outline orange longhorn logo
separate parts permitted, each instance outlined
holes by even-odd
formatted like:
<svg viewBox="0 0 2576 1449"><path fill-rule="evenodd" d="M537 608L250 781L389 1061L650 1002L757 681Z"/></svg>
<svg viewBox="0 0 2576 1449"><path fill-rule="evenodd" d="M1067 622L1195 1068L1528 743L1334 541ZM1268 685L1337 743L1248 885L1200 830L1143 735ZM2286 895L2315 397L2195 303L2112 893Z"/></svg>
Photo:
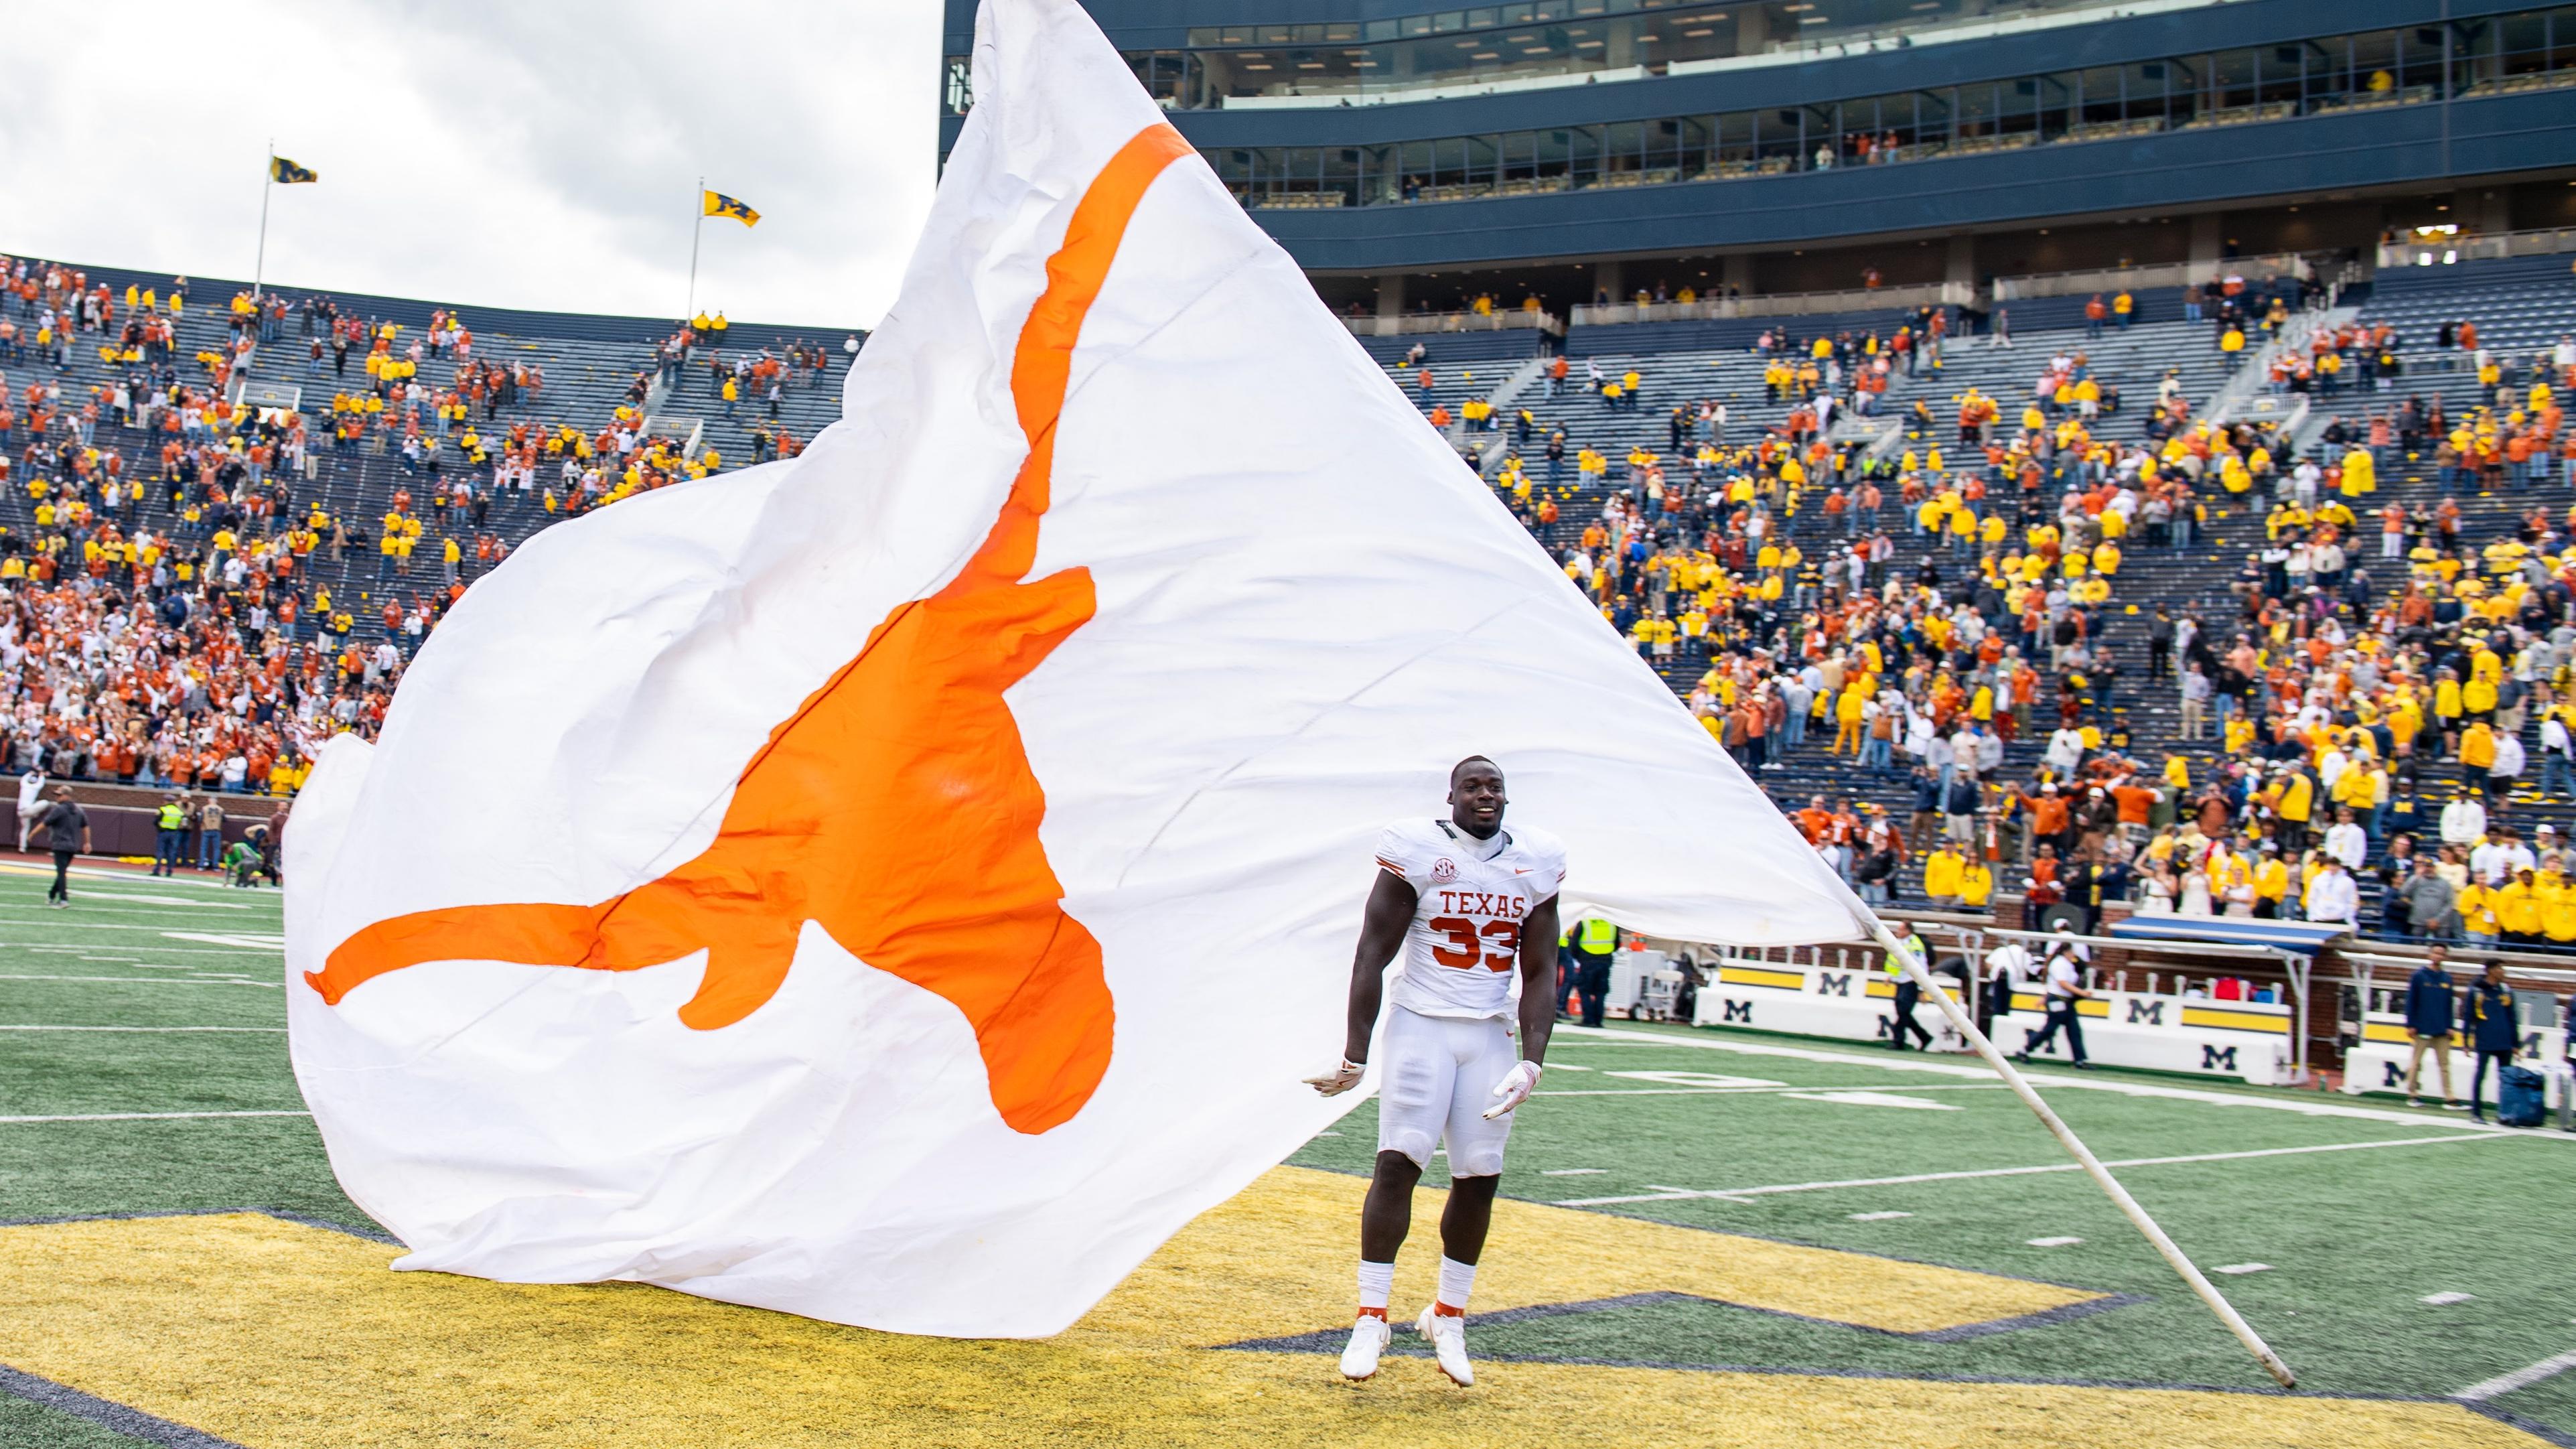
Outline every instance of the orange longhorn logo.
<svg viewBox="0 0 2576 1449"><path fill-rule="evenodd" d="M506 904L433 909L374 923L342 942L307 980L331 1004L376 975L434 961L483 960L613 971L641 969L707 951L703 981L679 1017L694 1029L725 1028L758 1010L783 984L804 921L814 920L855 957L951 1001L974 1028L996 1110L1014 1130L1040 1134L1074 1117L1095 1090L1111 1060L1115 1013L1096 939L1068 913L1038 834L1047 803L1003 694L1095 613L1089 572L1079 566L1025 583L1049 501L1054 438L1080 327L1148 185L1190 147L1166 124L1132 137L1084 192L1015 348L1011 388L1029 452L990 532L957 577L937 593L896 608L853 659L780 725L743 771L717 836L703 853L669 873L597 905Z"/></svg>

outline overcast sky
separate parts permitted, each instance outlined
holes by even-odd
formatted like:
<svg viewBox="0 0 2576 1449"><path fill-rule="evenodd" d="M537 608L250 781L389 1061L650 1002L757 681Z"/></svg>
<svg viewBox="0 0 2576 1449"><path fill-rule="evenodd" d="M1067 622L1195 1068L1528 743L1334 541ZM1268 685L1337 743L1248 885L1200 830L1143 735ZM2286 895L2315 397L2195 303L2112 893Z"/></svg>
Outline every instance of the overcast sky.
<svg viewBox="0 0 2576 1449"><path fill-rule="evenodd" d="M72 27L52 61L28 52L0 88L0 253L229 278L252 276L267 146L321 174L320 184L273 190L265 274L288 285L486 305L676 317L685 302L696 178L759 209L758 228L707 218L696 298L736 320L871 326L887 307L929 203L935 173L939 0L828 3L551 0L231 0L221 7L107 0L16 26Z"/></svg>

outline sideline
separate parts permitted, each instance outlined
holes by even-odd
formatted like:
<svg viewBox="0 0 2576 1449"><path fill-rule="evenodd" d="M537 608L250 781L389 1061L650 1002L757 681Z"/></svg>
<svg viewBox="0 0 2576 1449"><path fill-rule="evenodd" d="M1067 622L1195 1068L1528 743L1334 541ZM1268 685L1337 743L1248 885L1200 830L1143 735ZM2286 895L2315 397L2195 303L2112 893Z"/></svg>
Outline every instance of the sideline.
<svg viewBox="0 0 2576 1449"><path fill-rule="evenodd" d="M0 1125L18 1125L89 1122L189 1120L241 1118L311 1117L311 1112L301 1109L266 1109L175 1112L147 1112L0 1116Z"/></svg>
<svg viewBox="0 0 2576 1449"><path fill-rule="evenodd" d="M1666 1188L1647 1194L1556 1201L1556 1206L1575 1207L1696 1199L1741 1200L1764 1195L2082 1171L2082 1163L2067 1162L2033 1166L1954 1171L1731 1189L1696 1189ZM2105 1161L2104 1167L2119 1168L2188 1164L2425 1145L2445 1145L2501 1140L2492 1136L2454 1134L2437 1137L2283 1147Z"/></svg>
<svg viewBox="0 0 2576 1449"><path fill-rule="evenodd" d="M2215 1106L2293 1112L2310 1116L2372 1121L2420 1128L2438 1126L2465 1136L2509 1134L2521 1137L2576 1141L2576 1135L2551 1129L2518 1129L2436 1120L2422 1113L2300 1098L2281 1098L2025 1070L2024 1076L2035 1086L2106 1092L2129 1096L2196 1102ZM1910 1059L1917 1054L1881 1050L1871 1055L1732 1040L1707 1039L1668 1033L1585 1027L1559 1022L1554 1043L1597 1042L1604 1045L1649 1044L1905 1072L1926 1073L1992 1082L1997 1075L1985 1066Z"/></svg>

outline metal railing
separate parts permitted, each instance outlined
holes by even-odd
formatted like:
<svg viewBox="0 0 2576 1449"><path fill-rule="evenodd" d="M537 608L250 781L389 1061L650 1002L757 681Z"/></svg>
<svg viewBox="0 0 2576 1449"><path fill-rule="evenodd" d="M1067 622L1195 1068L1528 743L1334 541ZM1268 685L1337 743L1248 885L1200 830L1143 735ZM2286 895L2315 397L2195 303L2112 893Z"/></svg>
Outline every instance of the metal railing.
<svg viewBox="0 0 2576 1449"><path fill-rule="evenodd" d="M1708 297L1689 302L1582 304L1573 307L1571 321L1576 326L1779 316L1874 310L1906 310L1927 306L1966 305L1974 303L1974 286L1962 281L1901 286L1737 297Z"/></svg>
<svg viewBox="0 0 2576 1449"><path fill-rule="evenodd" d="M2382 269L2444 265L2469 260L2487 260L2576 252L2576 228L2551 228L2543 229L2382 242L2377 250L2377 266Z"/></svg>
<svg viewBox="0 0 2576 1449"><path fill-rule="evenodd" d="M1366 316L1345 316L1341 319L1353 334L1360 336L1390 336L1420 334L1530 330L1561 336L1565 326L1554 314L1518 308L1498 308L1490 312L1457 311Z"/></svg>
<svg viewBox="0 0 2576 1449"><path fill-rule="evenodd" d="M2314 273L2304 257L2293 252L2204 262L2173 263L1999 277L1994 282L1994 297L1998 302L2046 296L2078 295L2162 287L2179 287L2214 277L2240 276L2252 286L2289 277L2307 279Z"/></svg>

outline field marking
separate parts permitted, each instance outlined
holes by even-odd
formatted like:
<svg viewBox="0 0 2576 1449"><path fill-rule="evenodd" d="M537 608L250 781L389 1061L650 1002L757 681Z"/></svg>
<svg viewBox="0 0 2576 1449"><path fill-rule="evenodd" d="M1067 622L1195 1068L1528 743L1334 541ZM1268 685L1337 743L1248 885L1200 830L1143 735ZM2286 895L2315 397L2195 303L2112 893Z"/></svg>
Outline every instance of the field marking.
<svg viewBox="0 0 2576 1449"><path fill-rule="evenodd" d="M2470 1301L2477 1295L2454 1291L2443 1291L2421 1297L2418 1301L2433 1306L2446 1306L2462 1302Z"/></svg>
<svg viewBox="0 0 2576 1449"><path fill-rule="evenodd" d="M147 931L168 935L165 922L120 922L68 920L50 916L46 917L0 917L0 926L42 927L50 930L73 929ZM59 943L18 942L13 944L29 947L45 944L61 945Z"/></svg>
<svg viewBox="0 0 2576 1449"><path fill-rule="evenodd" d="M2085 1240L2075 1236L2051 1236L2026 1240L2026 1245L2043 1248L2054 1248L2081 1244Z"/></svg>
<svg viewBox="0 0 2576 1449"><path fill-rule="evenodd" d="M2262 1272L2272 1271L2271 1265L2255 1262L2216 1266L2211 1271L2221 1274L2239 1276Z"/></svg>
<svg viewBox="0 0 2576 1449"><path fill-rule="evenodd" d="M1533 1096L1699 1095L1791 1095L1810 1092L1859 1092L1876 1090L1885 1084L1865 1086L1796 1086L1777 1084L1763 1087L1685 1087L1539 1090ZM1906 1084L1904 1090L1909 1093L1925 1092L1996 1091L2007 1090L1999 1080L1980 1083L1933 1084L1924 1085Z"/></svg>
<svg viewBox="0 0 2576 1449"><path fill-rule="evenodd" d="M185 1112L61 1114L12 1116L0 1116L0 1125L17 1125L63 1123L291 1117L310 1118L311 1112L300 1109L246 1109Z"/></svg>
<svg viewBox="0 0 2576 1449"><path fill-rule="evenodd" d="M2037 1072L2024 1069L2023 1076L2035 1087L2076 1089L2234 1107L2293 1112L2312 1116L2383 1122L2416 1127L2441 1125L2465 1137L2511 1133L2576 1142L2576 1134L2528 1129L2512 1129L2428 1118L2423 1113L2300 1099L2279 1099L2243 1094ZM1560 1025L1552 1045L1582 1044L1619 1045L1650 1044L1910 1072L1999 1081L1997 1074L1987 1067L1901 1058L1912 1055L1883 1051L1874 1055L1715 1039L1704 1040L1672 1034Z"/></svg>
<svg viewBox="0 0 2576 1449"><path fill-rule="evenodd" d="M1609 1170L1593 1168L1570 1168L1562 1169L1544 1170L1541 1175L1550 1176L1603 1175Z"/></svg>
<svg viewBox="0 0 2576 1449"><path fill-rule="evenodd" d="M126 985L240 985L282 990L282 983L243 978L205 977L188 978L154 977L123 978L98 976L16 974L0 976L0 980L19 981L78 982Z"/></svg>
<svg viewBox="0 0 2576 1449"><path fill-rule="evenodd" d="M1922 1098L1869 1090L1844 1090L1840 1091L1791 1091L1778 1093L1781 1098L1882 1108L1956 1111L1961 1109L1953 1104Z"/></svg>
<svg viewBox="0 0 2576 1449"><path fill-rule="evenodd" d="M2576 1367L2576 1351L2561 1354L2459 1391L2452 1398L2473 1403L2510 1393L2540 1382Z"/></svg>
<svg viewBox="0 0 2576 1449"><path fill-rule="evenodd" d="M162 935L168 939L189 941L218 946L237 947L247 949L284 951L284 939L282 935L274 936L244 932L234 933L214 933L175 931L163 931Z"/></svg>
<svg viewBox="0 0 2576 1449"><path fill-rule="evenodd" d="M1742 1200L1760 1196L1815 1191L2083 1171L2081 1163L2069 1162L2042 1165L1944 1172L1717 1190L1666 1188L1642 1195L1556 1201L1557 1206L1579 1207L1687 1199ZM2108 1161L2102 1165L2113 1168L2175 1165L2422 1145L2437 1145L2504 1140L2493 1136L2456 1134L2436 1137L2254 1149L2227 1152Z"/></svg>
<svg viewBox="0 0 2576 1449"><path fill-rule="evenodd" d="M185 1025L179 1026L77 1025L36 1024L0 1024L0 1032L50 1033L55 1032L157 1033L240 1033L283 1034L289 1029L282 1027L220 1026Z"/></svg>
<svg viewBox="0 0 2576 1449"><path fill-rule="evenodd" d="M180 897L131 892L92 890L85 893L80 899L141 903L156 906L196 909L217 909L250 910L253 906L247 902L213 900L201 901Z"/></svg>
<svg viewBox="0 0 2576 1449"><path fill-rule="evenodd" d="M1883 1211L1856 1213L1848 1215L1849 1220L1857 1222L1882 1221L1908 1218L1912 1216L1912 1212L1890 1210Z"/></svg>

